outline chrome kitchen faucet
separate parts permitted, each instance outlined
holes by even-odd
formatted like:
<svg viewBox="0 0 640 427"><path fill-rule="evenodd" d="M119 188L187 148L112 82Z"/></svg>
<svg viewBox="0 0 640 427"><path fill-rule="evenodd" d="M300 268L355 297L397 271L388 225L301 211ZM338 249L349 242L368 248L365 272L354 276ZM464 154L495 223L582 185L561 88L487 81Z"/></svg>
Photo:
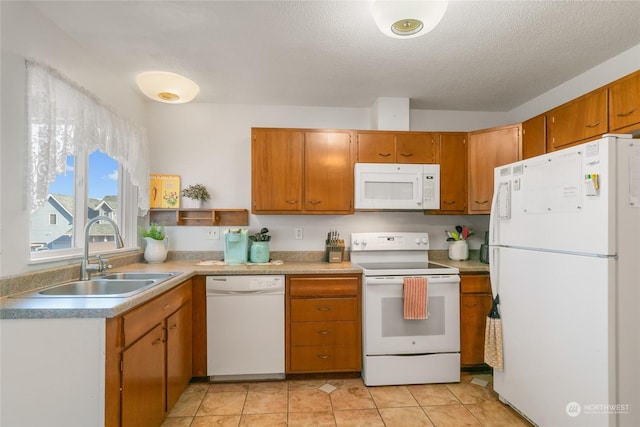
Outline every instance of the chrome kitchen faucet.
<svg viewBox="0 0 640 427"><path fill-rule="evenodd" d="M89 263L89 251L88 247L89 241L89 232L92 225L99 221L105 221L111 224L114 230L114 240L117 249L125 247L117 225L112 219L104 216L97 216L88 222L85 227L84 250L84 254L81 266L80 280L89 280L91 272L102 272L111 266L105 265L108 261L108 259L104 259L99 255L97 256L98 260L98 264L93 264Z"/></svg>

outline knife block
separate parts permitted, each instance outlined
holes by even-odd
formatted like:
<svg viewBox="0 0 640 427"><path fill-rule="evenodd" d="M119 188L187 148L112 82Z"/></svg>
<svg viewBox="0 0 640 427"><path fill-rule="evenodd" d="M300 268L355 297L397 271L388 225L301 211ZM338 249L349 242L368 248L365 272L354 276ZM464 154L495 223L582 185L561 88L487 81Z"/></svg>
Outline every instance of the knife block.
<svg viewBox="0 0 640 427"><path fill-rule="evenodd" d="M344 258L344 252L345 248L344 244L344 240L337 240L335 241L326 243L326 256L327 262L332 263L341 263Z"/></svg>

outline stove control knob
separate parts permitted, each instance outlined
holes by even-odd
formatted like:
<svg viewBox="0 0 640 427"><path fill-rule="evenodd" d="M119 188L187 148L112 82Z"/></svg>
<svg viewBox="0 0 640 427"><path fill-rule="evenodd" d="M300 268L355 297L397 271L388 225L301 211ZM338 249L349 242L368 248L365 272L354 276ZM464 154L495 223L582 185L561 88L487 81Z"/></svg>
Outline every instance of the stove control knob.
<svg viewBox="0 0 640 427"><path fill-rule="evenodd" d="M415 242L418 246L421 242L420 243L420 238L416 238L415 241Z"/></svg>
<svg viewBox="0 0 640 427"><path fill-rule="evenodd" d="M356 246L360 244L360 243L356 238L353 242L353 245Z"/></svg>
<svg viewBox="0 0 640 427"><path fill-rule="evenodd" d="M367 244L367 242L363 240L361 243L362 247L365 247Z"/></svg>
<svg viewBox="0 0 640 427"><path fill-rule="evenodd" d="M425 237L422 238L422 243L425 244L429 243L428 242L428 239Z"/></svg>

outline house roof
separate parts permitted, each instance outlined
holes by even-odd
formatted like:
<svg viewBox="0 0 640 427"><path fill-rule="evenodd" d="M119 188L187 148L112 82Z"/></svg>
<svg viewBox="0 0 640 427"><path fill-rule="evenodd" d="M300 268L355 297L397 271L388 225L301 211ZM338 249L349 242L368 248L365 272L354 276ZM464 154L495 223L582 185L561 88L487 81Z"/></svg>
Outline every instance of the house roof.
<svg viewBox="0 0 640 427"><path fill-rule="evenodd" d="M450 1L443 20L433 31L422 37L406 40L389 39L377 29L370 12L371 1L298 1L37 1L32 3L65 32L135 88L135 76L142 71L159 70L175 72L193 78L202 89L195 101L215 103L344 107L371 107L378 97L409 97L412 109L487 111L508 111L611 58L640 44L640 1Z"/></svg>

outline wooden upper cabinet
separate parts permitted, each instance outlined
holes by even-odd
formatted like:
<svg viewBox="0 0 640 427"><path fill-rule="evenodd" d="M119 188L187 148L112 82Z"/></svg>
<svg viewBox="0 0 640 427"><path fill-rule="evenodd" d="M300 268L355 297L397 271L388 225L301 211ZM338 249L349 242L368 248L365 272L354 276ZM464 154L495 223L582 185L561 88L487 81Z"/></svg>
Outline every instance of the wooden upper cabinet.
<svg viewBox="0 0 640 427"><path fill-rule="evenodd" d="M613 83L609 87L609 129L611 132L618 131L633 125L639 125L629 130L640 128L640 71L638 71Z"/></svg>
<svg viewBox="0 0 640 427"><path fill-rule="evenodd" d="M537 156L546 153L546 114L542 114L532 118L522 123L522 158L525 159Z"/></svg>
<svg viewBox="0 0 640 427"><path fill-rule="evenodd" d="M304 200L304 209L309 212L353 213L354 180L353 163L351 159L351 131L305 131L304 136L305 145Z"/></svg>
<svg viewBox="0 0 640 427"><path fill-rule="evenodd" d="M392 133L376 132L357 132L358 156L358 162L367 163L395 163L395 137Z"/></svg>
<svg viewBox="0 0 640 427"><path fill-rule="evenodd" d="M440 195L441 204L440 209L441 213L464 213L466 209L467 195L467 133L442 133L437 136L438 144L436 145L437 161L440 165L441 180Z"/></svg>
<svg viewBox="0 0 640 427"><path fill-rule="evenodd" d="M359 131L357 134L357 161L363 163L397 163L420 164L428 164L435 163L434 136L432 133L424 132L403 132L381 131Z"/></svg>
<svg viewBox="0 0 640 427"><path fill-rule="evenodd" d="M520 159L521 148L520 137L521 125L512 125L473 132L469 133L468 154L468 187L469 195L468 214L490 214L494 185L494 169L499 166L514 162Z"/></svg>
<svg viewBox="0 0 640 427"><path fill-rule="evenodd" d="M252 213L258 213L268 211L277 211L300 212L303 208L303 185L302 180L304 155L304 134L301 130L253 128L252 133Z"/></svg>
<svg viewBox="0 0 640 427"><path fill-rule="evenodd" d="M353 168L352 130L323 130L252 128L252 214L353 214L354 173Z"/></svg>
<svg viewBox="0 0 640 427"><path fill-rule="evenodd" d="M409 133L396 134L396 163L431 164L435 163L434 149L435 143L433 134L421 132L413 132Z"/></svg>
<svg viewBox="0 0 640 427"><path fill-rule="evenodd" d="M601 88L547 112L547 151L552 151L564 148L588 140L596 138L608 132L607 95L607 88Z"/></svg>

